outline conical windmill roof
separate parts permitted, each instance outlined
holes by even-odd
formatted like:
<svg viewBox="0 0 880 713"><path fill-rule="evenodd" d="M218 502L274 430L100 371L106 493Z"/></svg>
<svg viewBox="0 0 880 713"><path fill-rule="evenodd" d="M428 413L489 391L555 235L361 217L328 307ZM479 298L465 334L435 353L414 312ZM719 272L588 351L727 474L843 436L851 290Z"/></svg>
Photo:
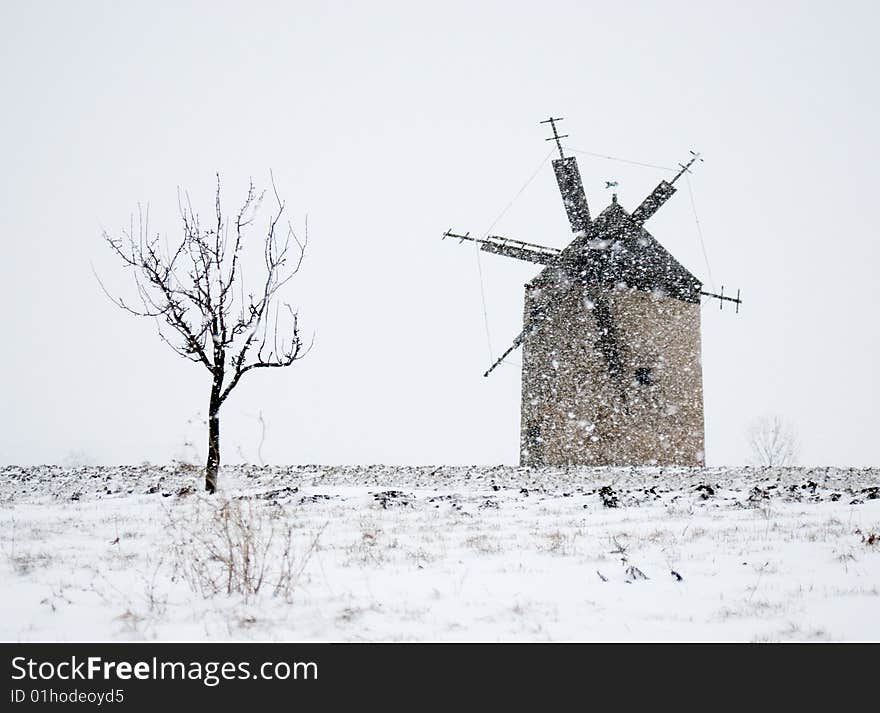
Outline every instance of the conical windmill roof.
<svg viewBox="0 0 880 713"><path fill-rule="evenodd" d="M700 302L701 282L672 256L649 232L631 218L630 214L615 201L601 212L591 224L586 233L577 237L562 251L556 264L548 267L530 283L535 286L556 282L561 278L576 279L587 284L609 287L622 286L661 292L681 300L693 302Z"/></svg>

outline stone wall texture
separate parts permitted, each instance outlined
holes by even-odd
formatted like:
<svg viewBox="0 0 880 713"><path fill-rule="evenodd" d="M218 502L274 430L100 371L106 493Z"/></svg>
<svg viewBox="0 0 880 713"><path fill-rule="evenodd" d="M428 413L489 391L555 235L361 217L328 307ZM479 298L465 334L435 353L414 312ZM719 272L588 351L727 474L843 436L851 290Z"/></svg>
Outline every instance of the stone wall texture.
<svg viewBox="0 0 880 713"><path fill-rule="evenodd" d="M526 285L525 324L532 326L523 344L521 431L521 464L525 466L604 465L704 465L704 424L700 346L700 304L627 287L594 289L572 281L554 285Z"/></svg>

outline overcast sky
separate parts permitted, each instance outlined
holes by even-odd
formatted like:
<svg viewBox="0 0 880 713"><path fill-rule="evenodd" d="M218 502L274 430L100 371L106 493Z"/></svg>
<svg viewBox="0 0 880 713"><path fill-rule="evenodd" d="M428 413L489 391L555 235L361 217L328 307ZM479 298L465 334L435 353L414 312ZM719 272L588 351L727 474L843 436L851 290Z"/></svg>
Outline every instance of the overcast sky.
<svg viewBox="0 0 880 713"><path fill-rule="evenodd" d="M209 384L206 370L182 360L157 340L151 324L120 312L103 297L90 269L126 284L99 234L125 226L138 201L150 203L155 230L174 237L177 186L189 188L197 207L210 211L215 170L221 172L230 201L243 197L249 175L264 184L271 168L296 222L309 215L310 247L302 272L287 293L316 342L310 357L291 368L248 375L223 408L224 460L257 459L261 411L268 427L262 456L274 463L516 463L519 437L519 353L485 380L481 374L521 329L523 285L538 268L507 259L439 239L446 228L485 232L548 154L546 116L562 116L567 148L672 167L694 148L706 157L689 179L709 261L704 261L687 183L645 227L709 287L742 288L745 304L739 316L708 301L703 308L702 343L708 464L741 464L748 457L745 428L758 415L776 412L794 423L804 465L878 465L880 458L877 199L880 115L876 3L866 2L398 2L124 2L4 2L0 3L0 63L2 184L0 290L2 317L0 463L165 461L188 454L183 442L194 437L203 458L205 434L193 422L206 411ZM559 248L571 238L549 161L492 231ZM594 215L611 200L603 182L617 179L621 204L631 210L669 173L576 153Z"/></svg>

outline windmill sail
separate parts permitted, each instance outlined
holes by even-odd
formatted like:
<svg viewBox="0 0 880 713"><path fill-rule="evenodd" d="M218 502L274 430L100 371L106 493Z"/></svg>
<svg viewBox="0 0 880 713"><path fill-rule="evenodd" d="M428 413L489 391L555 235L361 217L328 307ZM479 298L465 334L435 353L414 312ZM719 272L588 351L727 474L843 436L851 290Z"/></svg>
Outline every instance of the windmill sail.
<svg viewBox="0 0 880 713"><path fill-rule="evenodd" d="M536 250L532 248L518 247L514 245L506 245L487 241L481 245L481 250L491 253L535 263L542 265L546 265L555 264L558 258L559 251L552 252L548 249L544 250Z"/></svg>
<svg viewBox="0 0 880 713"><path fill-rule="evenodd" d="M640 226L651 217L676 191L672 184L664 180L655 188L649 196L645 198L641 204L635 209L631 215L631 219Z"/></svg>
<svg viewBox="0 0 880 713"><path fill-rule="evenodd" d="M457 234L449 230L444 233L442 237L474 242L480 245L481 250L488 252L543 265L549 265L556 264L561 251L558 249L495 235L490 235L484 238L470 237L470 233L462 234Z"/></svg>
<svg viewBox="0 0 880 713"><path fill-rule="evenodd" d="M483 377L488 377L491 372L499 365L503 362L506 357L523 343L528 331L528 326L515 338L512 344L489 368L484 374Z"/></svg>
<svg viewBox="0 0 880 713"><path fill-rule="evenodd" d="M691 157L686 164L679 164L681 170L676 175L670 182L663 180L641 204L632 212L631 219L640 226L655 213L676 191L674 185L677 180L683 175L690 172L690 167L697 161L703 161L699 153L691 151Z"/></svg>
<svg viewBox="0 0 880 713"><path fill-rule="evenodd" d="M552 162L558 185L572 230L575 234L584 233L590 224L590 213L576 160L573 156L557 159Z"/></svg>

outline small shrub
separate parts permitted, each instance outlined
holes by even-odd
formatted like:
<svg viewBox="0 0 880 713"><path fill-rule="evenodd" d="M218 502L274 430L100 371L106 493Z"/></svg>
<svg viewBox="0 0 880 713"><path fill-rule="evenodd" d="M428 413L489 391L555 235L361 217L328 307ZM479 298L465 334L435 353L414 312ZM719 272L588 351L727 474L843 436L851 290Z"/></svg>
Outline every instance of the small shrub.
<svg viewBox="0 0 880 713"><path fill-rule="evenodd" d="M293 528L284 509L277 505L269 506L248 501L232 500L208 501L201 497L196 507L185 514L169 514L173 536L172 549L175 572L188 584L192 591L207 598L221 594L242 595L246 601L267 590L273 595L290 599L306 564L317 547L318 540L323 530L319 531L304 553L297 559L293 545Z"/></svg>
<svg viewBox="0 0 880 713"><path fill-rule="evenodd" d="M855 534L859 535L862 543L869 547L874 547L880 544L880 533L871 531L866 533L859 529L855 529Z"/></svg>

